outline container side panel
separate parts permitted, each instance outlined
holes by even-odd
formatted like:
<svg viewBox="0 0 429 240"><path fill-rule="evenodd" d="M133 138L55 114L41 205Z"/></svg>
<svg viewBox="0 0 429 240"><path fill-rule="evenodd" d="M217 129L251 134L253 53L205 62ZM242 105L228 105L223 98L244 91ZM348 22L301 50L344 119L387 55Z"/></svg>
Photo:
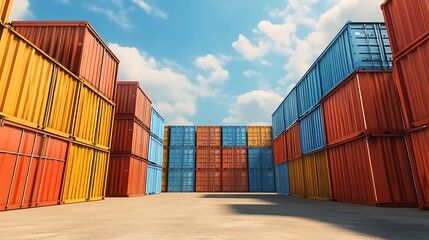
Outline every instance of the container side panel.
<svg viewBox="0 0 429 240"><path fill-rule="evenodd" d="M322 114L321 107L319 106L301 120L299 124L301 149L302 153L305 154L321 149L325 146L325 141L324 130L322 120Z"/></svg>

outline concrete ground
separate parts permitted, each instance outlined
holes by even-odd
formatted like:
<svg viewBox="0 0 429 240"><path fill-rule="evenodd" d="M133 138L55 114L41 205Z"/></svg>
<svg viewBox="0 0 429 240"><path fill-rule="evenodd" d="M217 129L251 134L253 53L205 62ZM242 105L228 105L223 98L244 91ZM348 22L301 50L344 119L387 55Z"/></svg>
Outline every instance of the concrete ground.
<svg viewBox="0 0 429 240"><path fill-rule="evenodd" d="M212 194L169 193L160 195L131 198L109 198L103 201L0 212L0 239L152 239L156 240L167 239L307 239L429 239L429 212L412 209L379 208L366 206L288 197L271 194Z"/></svg>

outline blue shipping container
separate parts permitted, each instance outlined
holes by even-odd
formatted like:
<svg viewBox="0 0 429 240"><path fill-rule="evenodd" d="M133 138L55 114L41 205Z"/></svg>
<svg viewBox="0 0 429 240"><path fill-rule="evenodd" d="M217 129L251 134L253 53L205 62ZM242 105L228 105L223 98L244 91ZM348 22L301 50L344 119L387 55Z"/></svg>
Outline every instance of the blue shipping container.
<svg viewBox="0 0 429 240"><path fill-rule="evenodd" d="M153 108L152 107L151 117L150 132L154 134L159 140L163 141L164 139L164 130L165 122L164 120L157 111Z"/></svg>
<svg viewBox="0 0 429 240"><path fill-rule="evenodd" d="M195 146L196 142L196 127L194 126L171 126L170 129L170 146Z"/></svg>
<svg viewBox="0 0 429 240"><path fill-rule="evenodd" d="M300 132L301 150L303 154L307 154L321 149L325 146L325 140L323 123L322 116L321 106L318 106L308 114L301 119L300 124Z"/></svg>
<svg viewBox="0 0 429 240"><path fill-rule="evenodd" d="M284 112L283 103L281 103L272 115L272 133L273 139L274 139L280 135L285 129Z"/></svg>
<svg viewBox="0 0 429 240"><path fill-rule="evenodd" d="M270 169L249 169L249 192L275 192L275 178L274 169L272 168Z"/></svg>
<svg viewBox="0 0 429 240"><path fill-rule="evenodd" d="M146 191L146 194L158 194L162 191L160 191L162 182L162 168L161 166L157 166L152 164L148 164L147 169ZM161 175L161 179L160 177Z"/></svg>
<svg viewBox="0 0 429 240"><path fill-rule="evenodd" d="M386 28L384 23L376 23L348 22L324 51L317 60L320 72L323 96L325 95L350 74L356 70L387 70L392 69L392 54Z"/></svg>
<svg viewBox="0 0 429 240"><path fill-rule="evenodd" d="M299 118L303 115L317 104L318 104L322 97L322 92L319 68L316 61L310 68L296 86L297 90L298 112Z"/></svg>
<svg viewBox="0 0 429 240"><path fill-rule="evenodd" d="M289 175L288 174L288 163L286 162L275 166L276 184L276 188L277 194L282 195L290 195Z"/></svg>
<svg viewBox="0 0 429 240"><path fill-rule="evenodd" d="M297 89L295 88L294 87L286 97L283 103L285 124L285 130L286 130L295 123L298 119L298 115L297 96Z"/></svg>
<svg viewBox="0 0 429 240"><path fill-rule="evenodd" d="M163 141L160 140L151 133L150 136L149 144L148 161L158 165L162 165L163 157Z"/></svg>
<svg viewBox="0 0 429 240"><path fill-rule="evenodd" d="M243 147L247 146L247 128L244 126L222 126L222 146L231 147Z"/></svg>
<svg viewBox="0 0 429 240"><path fill-rule="evenodd" d="M168 173L168 183L167 188L168 192L195 192L195 170L183 169L170 169Z"/></svg>
<svg viewBox="0 0 429 240"><path fill-rule="evenodd" d="M251 169L273 169L274 167L273 151L271 147L267 147L269 148L248 148L248 168Z"/></svg>
<svg viewBox="0 0 429 240"><path fill-rule="evenodd" d="M169 160L168 165L169 169L195 169L195 165L196 163L195 159L196 155L196 149L193 147L170 147L169 150L169 154L168 158Z"/></svg>

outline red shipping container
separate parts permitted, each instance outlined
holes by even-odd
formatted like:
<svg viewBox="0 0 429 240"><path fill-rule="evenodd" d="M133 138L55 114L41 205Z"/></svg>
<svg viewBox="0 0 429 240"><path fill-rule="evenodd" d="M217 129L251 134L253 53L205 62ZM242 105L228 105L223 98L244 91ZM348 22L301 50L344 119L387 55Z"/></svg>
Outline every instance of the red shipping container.
<svg viewBox="0 0 429 240"><path fill-rule="evenodd" d="M247 148L245 147L237 147L225 148L226 147L222 148L222 168L225 169L247 169Z"/></svg>
<svg viewBox="0 0 429 240"><path fill-rule="evenodd" d="M404 115L405 123L407 128L412 128L424 125L429 123L429 107L427 106L429 91L429 73L428 69L429 63L429 33L424 41L412 48L406 54L399 58L394 63L394 71L395 83L398 89Z"/></svg>
<svg viewBox="0 0 429 240"><path fill-rule="evenodd" d="M221 137L222 131L220 126L197 126L196 129L196 146L199 147L220 147L222 143L221 142Z"/></svg>
<svg viewBox="0 0 429 240"><path fill-rule="evenodd" d="M393 79L393 75L391 71L356 71L326 96L322 101L323 116L325 133L328 145L336 144L355 137L365 133L403 133L404 129L401 112L400 101Z"/></svg>
<svg viewBox="0 0 429 240"><path fill-rule="evenodd" d="M12 25L14 29L41 49L53 58L57 60L68 69L79 77L93 86L110 99L114 100L119 60L95 31L88 22L84 21L13 21Z"/></svg>
<svg viewBox="0 0 429 240"><path fill-rule="evenodd" d="M221 165L222 163L221 159L222 155L221 154L221 148L219 147L215 148L203 147L197 147L196 152L196 168L199 169L221 169Z"/></svg>
<svg viewBox="0 0 429 240"><path fill-rule="evenodd" d="M285 131L285 135L286 155L286 160L292 160L300 157L301 155L300 140L300 134L299 123L296 123L287 130Z"/></svg>
<svg viewBox="0 0 429 240"><path fill-rule="evenodd" d="M429 1L425 0L386 0L381 6L383 13L393 53L395 58L410 46L412 46L420 38L424 35L429 32Z"/></svg>
<svg viewBox="0 0 429 240"><path fill-rule="evenodd" d="M106 192L106 196L111 197L125 197L140 196L145 194L146 187L147 167L147 161L136 158L132 156L128 155L117 156L113 155L110 160L108 176Z"/></svg>
<svg viewBox="0 0 429 240"><path fill-rule="evenodd" d="M332 147L328 149L328 156L330 168L333 199L343 202L381 206L404 207L417 207L417 200L404 137L391 137L363 137Z"/></svg>
<svg viewBox="0 0 429 240"><path fill-rule="evenodd" d="M415 183L418 195L418 200L420 208L427 210L429 210L429 150L428 146L429 140L429 128L425 127L423 128L416 129L407 134L407 141L413 169Z"/></svg>
<svg viewBox="0 0 429 240"><path fill-rule="evenodd" d="M283 132L283 133L273 140L273 149L274 161L275 165L286 161L286 149L285 136L285 132Z"/></svg>
<svg viewBox="0 0 429 240"><path fill-rule="evenodd" d="M197 170L196 173L196 192L220 192L221 190L221 170L219 169L212 169L208 170Z"/></svg>
<svg viewBox="0 0 429 240"><path fill-rule="evenodd" d="M60 204L65 166L69 143L67 140L57 138L43 132L35 131L10 123L3 123L5 124L0 127L0 210L4 210L43 206Z"/></svg>
<svg viewBox="0 0 429 240"><path fill-rule="evenodd" d="M116 117L114 123L112 142L111 152L114 154L131 154L140 158L148 160L149 139L150 133L147 129L142 126L140 122L136 121L134 117Z"/></svg>
<svg viewBox="0 0 429 240"><path fill-rule="evenodd" d="M222 172L222 192L248 192L248 170L246 169L223 169Z"/></svg>
<svg viewBox="0 0 429 240"><path fill-rule="evenodd" d="M115 116L124 115L131 116L135 116L138 120L142 122L145 127L149 130L150 129L151 115L151 105L152 103L149 97L139 85L139 83L134 81L127 82L125 81L119 81L118 84L116 97L115 102L116 105Z"/></svg>

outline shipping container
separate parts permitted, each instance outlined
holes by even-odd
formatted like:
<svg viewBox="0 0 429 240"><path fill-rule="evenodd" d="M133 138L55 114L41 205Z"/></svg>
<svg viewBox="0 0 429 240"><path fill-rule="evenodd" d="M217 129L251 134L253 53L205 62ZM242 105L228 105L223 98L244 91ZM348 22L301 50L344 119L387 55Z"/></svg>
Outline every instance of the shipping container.
<svg viewBox="0 0 429 240"><path fill-rule="evenodd" d="M301 156L300 132L300 123L296 123L290 128L286 131L284 136L285 138L285 161L290 160L298 158Z"/></svg>
<svg viewBox="0 0 429 240"><path fill-rule="evenodd" d="M169 148L164 146L163 149L163 153L162 168L164 169L168 169L168 165L169 153Z"/></svg>
<svg viewBox="0 0 429 240"><path fill-rule="evenodd" d="M274 169L273 150L271 147L267 148L250 148L249 146L248 151L248 168L251 169Z"/></svg>
<svg viewBox="0 0 429 240"><path fill-rule="evenodd" d="M161 192L161 188L162 168L159 166L152 164L148 164L147 173L146 195L153 194L158 194Z"/></svg>
<svg viewBox="0 0 429 240"><path fill-rule="evenodd" d="M272 145L272 127L270 126L248 126L247 129L247 141L248 139L247 146L250 147L271 147Z"/></svg>
<svg viewBox="0 0 429 240"><path fill-rule="evenodd" d="M221 190L221 170L219 169L205 169L203 170L196 170L196 192L220 192Z"/></svg>
<svg viewBox="0 0 429 240"><path fill-rule="evenodd" d="M168 192L195 192L195 170L193 169L169 169L168 174Z"/></svg>
<svg viewBox="0 0 429 240"><path fill-rule="evenodd" d="M246 169L223 169L222 172L222 186L221 191L224 192L248 192L248 170Z"/></svg>
<svg viewBox="0 0 429 240"><path fill-rule="evenodd" d="M283 114L284 112L284 116L283 116L285 124L285 129L282 131L284 131L290 128L298 119L298 114L297 93L297 89L296 87L291 90L282 103L284 109Z"/></svg>
<svg viewBox="0 0 429 240"><path fill-rule="evenodd" d="M163 169L162 172L162 181L161 192L167 192L168 182L168 169Z"/></svg>
<svg viewBox="0 0 429 240"><path fill-rule="evenodd" d="M247 148L245 147L236 147L234 148L222 148L222 169L247 169L247 164L248 166L247 159Z"/></svg>
<svg viewBox="0 0 429 240"><path fill-rule="evenodd" d="M345 202L380 206L405 207L416 207L417 203L416 194L409 162L406 145L403 137L363 137L332 147L328 149L328 156L331 176L332 192L333 199L341 202Z"/></svg>
<svg viewBox="0 0 429 240"><path fill-rule="evenodd" d="M355 70L388 70L392 69L392 55L386 28L384 23L366 22L368 23L356 22L348 22L340 31L316 61L319 68L323 95L325 95L339 83Z"/></svg>
<svg viewBox="0 0 429 240"><path fill-rule="evenodd" d="M300 117L306 114L310 110L321 100L322 96L322 92L320 75L319 68L317 62L315 62L304 75L301 79L296 85L297 93L298 115Z"/></svg>
<svg viewBox="0 0 429 240"><path fill-rule="evenodd" d="M192 147L170 147L169 150L169 155L168 168L171 169L195 169L196 164L195 159L196 161L195 155L196 157L196 149Z"/></svg>
<svg viewBox="0 0 429 240"><path fill-rule="evenodd" d="M221 138L222 130L220 126L197 126L196 129L196 146L199 147L219 147L222 145Z"/></svg>
<svg viewBox="0 0 429 240"><path fill-rule="evenodd" d="M285 134L286 134L285 132L283 133L275 139L273 141L273 150L274 160L274 164L278 164L286 161L286 149Z"/></svg>
<svg viewBox="0 0 429 240"><path fill-rule="evenodd" d="M426 0L415 0L411 1L403 0L386 0L381 6L390 40L392 51L394 54L395 59L406 49L411 46L429 31L429 2Z"/></svg>
<svg viewBox="0 0 429 240"><path fill-rule="evenodd" d="M69 144L67 140L54 137L43 132L34 131L12 123L3 122L0 128L0 145L0 211L5 210L60 204L61 192L66 162L66 157Z"/></svg>
<svg viewBox="0 0 429 240"><path fill-rule="evenodd" d="M104 99L100 99L98 110L97 128L96 135L96 146L103 149L108 150L112 149L111 148L111 144L114 124L114 115L115 109L114 111L115 106L111 103L107 101Z"/></svg>
<svg viewBox="0 0 429 240"><path fill-rule="evenodd" d="M87 144L95 144L95 140L97 128L97 124L98 110L100 98L99 95L86 85L81 85L80 96L79 96L77 112L75 122L73 133L72 135L75 140Z"/></svg>
<svg viewBox="0 0 429 240"><path fill-rule="evenodd" d="M69 70L101 92L111 100L114 100L119 60L90 25L87 21L13 21L12 25L14 29L28 39L54 59L56 59Z"/></svg>
<svg viewBox="0 0 429 240"><path fill-rule="evenodd" d="M195 126L170 126L170 146L195 146L196 144L196 130Z"/></svg>
<svg viewBox="0 0 429 240"><path fill-rule="evenodd" d="M290 192L292 196L297 197L305 197L306 195L305 188L304 169L304 165L301 157L300 159L296 159L288 162L289 179L290 187Z"/></svg>
<svg viewBox="0 0 429 240"><path fill-rule="evenodd" d="M284 113L283 102L282 102L277 108L272 115L272 135L273 139L276 139L280 134L284 132L286 128L285 125Z"/></svg>
<svg viewBox="0 0 429 240"><path fill-rule="evenodd" d="M395 79L395 83L398 89L401 101L405 123L407 128L412 128L424 125L429 123L429 109L427 106L427 97L429 93L429 74L427 68L429 65L429 33L424 40L416 45L395 61L394 75Z"/></svg>
<svg viewBox="0 0 429 240"><path fill-rule="evenodd" d="M288 167L288 163L286 162L285 162L275 166L275 171L276 181L275 179L276 184L276 188L277 194L282 195L290 195L289 175Z"/></svg>
<svg viewBox="0 0 429 240"><path fill-rule="evenodd" d="M328 145L338 143L357 136L363 133L387 133L404 132L400 103L398 94L394 84L392 72L388 71L357 71L352 74L325 97L322 103L324 126L326 134L326 140Z"/></svg>
<svg viewBox="0 0 429 240"><path fill-rule="evenodd" d="M305 193L306 197L314 199L327 200L331 199L331 187L330 180L329 165L327 155L327 151L326 150L303 156L302 160L304 167Z"/></svg>
<svg viewBox="0 0 429 240"><path fill-rule="evenodd" d="M275 185L275 177L274 168L268 169L264 169L260 168L258 169L249 169L249 192L276 192Z"/></svg>
<svg viewBox="0 0 429 240"><path fill-rule="evenodd" d="M5 23L9 21L9 17L11 12L13 0L0 0L0 10L1 8L0 15L0 23Z"/></svg>
<svg viewBox="0 0 429 240"><path fill-rule="evenodd" d="M150 135L149 146L149 154L148 161L157 165L158 165L162 166L163 156L163 142L164 141L160 140L152 134Z"/></svg>
<svg viewBox="0 0 429 240"><path fill-rule="evenodd" d="M222 146L227 147L243 147L247 146L247 130L245 126L222 126Z"/></svg>
<svg viewBox="0 0 429 240"><path fill-rule="evenodd" d="M306 154L322 149L325 145L324 126L323 128L322 111L321 106L318 106L301 119L299 124L301 149L302 154Z"/></svg>
<svg viewBox="0 0 429 240"><path fill-rule="evenodd" d="M429 129L427 126L421 127L423 128L415 129L407 134L407 143L411 161L415 183L418 195L418 200L420 208L427 210L429 210L429 158L428 160L429 152L428 144L429 142Z"/></svg>
<svg viewBox="0 0 429 240"><path fill-rule="evenodd" d="M131 155L112 155L110 158L106 196L109 197L125 197L140 196L145 194L146 187L147 161L142 159L137 158Z"/></svg>
<svg viewBox="0 0 429 240"><path fill-rule="evenodd" d="M142 123L145 128L150 129L151 117L151 100L139 84L139 82L133 81L119 81L118 83L117 92L115 100L116 107L115 114L116 116L120 116L124 115L129 116L134 116Z"/></svg>
<svg viewBox="0 0 429 240"><path fill-rule="evenodd" d="M151 117L150 130L152 134L162 142L164 141L164 131L165 121L157 111L153 108L152 109Z"/></svg>
<svg viewBox="0 0 429 240"><path fill-rule="evenodd" d="M199 169L221 169L222 162L221 160L222 156L220 147L198 147L196 150L196 168Z"/></svg>
<svg viewBox="0 0 429 240"><path fill-rule="evenodd" d="M168 148L169 145L170 136L169 138L170 127L169 126L165 126L164 129L164 146L167 146Z"/></svg>
<svg viewBox="0 0 429 240"><path fill-rule="evenodd" d="M148 159L149 143L150 134L148 130L139 122L141 121L136 121L134 117L130 116L131 117L116 117L114 123L112 142L111 150L113 154L123 154L121 155L131 154L138 157L146 160Z"/></svg>
<svg viewBox="0 0 429 240"><path fill-rule="evenodd" d="M109 159L109 153L106 151L76 143L72 143L69 152L67 159L67 165L62 202L65 203L71 203L104 199L107 179L107 174Z"/></svg>

